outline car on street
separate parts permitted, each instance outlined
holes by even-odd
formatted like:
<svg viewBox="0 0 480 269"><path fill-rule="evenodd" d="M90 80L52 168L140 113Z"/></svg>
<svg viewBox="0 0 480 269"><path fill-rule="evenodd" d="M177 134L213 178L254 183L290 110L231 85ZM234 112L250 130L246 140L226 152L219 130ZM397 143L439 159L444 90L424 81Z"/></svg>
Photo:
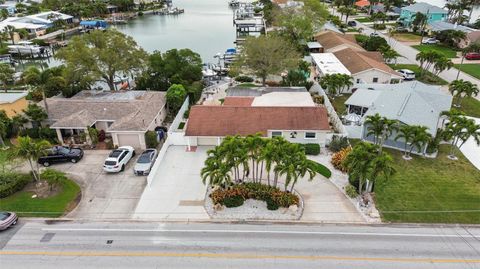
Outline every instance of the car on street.
<svg viewBox="0 0 480 269"><path fill-rule="evenodd" d="M11 212L6 212L2 211L1 213L0 211L0 231L3 230L5 230L11 226L16 224L18 219L17 215L15 213Z"/></svg>
<svg viewBox="0 0 480 269"><path fill-rule="evenodd" d="M354 27L357 26L357 23L354 21L348 21L347 25L348 23L348 26Z"/></svg>
<svg viewBox="0 0 480 269"><path fill-rule="evenodd" d="M159 152L155 149L149 148L151 149L146 149L139 157L133 169L134 174L137 175L148 175L157 157L158 153Z"/></svg>
<svg viewBox="0 0 480 269"><path fill-rule="evenodd" d="M426 38L424 39L423 39L421 43L424 44L436 44L440 41L435 38Z"/></svg>
<svg viewBox="0 0 480 269"><path fill-rule="evenodd" d="M370 35L370 37L379 37L380 35L376 32L372 32Z"/></svg>
<svg viewBox="0 0 480 269"><path fill-rule="evenodd" d="M82 149L78 148L73 148L62 146L55 146L47 150L47 155L40 157L37 161L38 163L46 167L50 166L52 164L56 163L67 162L76 163L83 158L84 153Z"/></svg>
<svg viewBox="0 0 480 269"><path fill-rule="evenodd" d="M122 146L112 151L106 159L103 166L103 170L106 172L119 172L124 171L125 168L127 164L135 155L135 151L133 147L129 146Z"/></svg>
<svg viewBox="0 0 480 269"><path fill-rule="evenodd" d="M480 60L480 53L476 52L469 52L471 53L467 53L465 56L465 59L470 60Z"/></svg>
<svg viewBox="0 0 480 269"><path fill-rule="evenodd" d="M415 72L412 71L408 69L402 69L398 70L395 70L403 76L405 80L411 80L415 79Z"/></svg>

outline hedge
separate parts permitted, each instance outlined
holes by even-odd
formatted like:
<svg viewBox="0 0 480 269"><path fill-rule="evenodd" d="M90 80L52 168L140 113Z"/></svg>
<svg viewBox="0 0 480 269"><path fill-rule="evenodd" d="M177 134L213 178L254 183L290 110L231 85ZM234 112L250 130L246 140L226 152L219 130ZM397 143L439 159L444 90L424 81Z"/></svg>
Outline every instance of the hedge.
<svg viewBox="0 0 480 269"><path fill-rule="evenodd" d="M297 144L299 145L304 149L305 153L305 154L310 155L316 155L320 154L320 145L318 144L313 143L310 143L306 144Z"/></svg>
<svg viewBox="0 0 480 269"><path fill-rule="evenodd" d="M252 82L255 80L251 77L247 76L237 76L235 79L235 81L240 82Z"/></svg>
<svg viewBox="0 0 480 269"><path fill-rule="evenodd" d="M311 162L314 167L315 172L319 174L325 176L323 177L330 178L331 176L331 172L328 168L321 164L312 160L309 160L309 162Z"/></svg>
<svg viewBox="0 0 480 269"><path fill-rule="evenodd" d="M27 174L5 173L4 174L0 174L0 198L4 198L21 190L31 181L31 176Z"/></svg>
<svg viewBox="0 0 480 269"><path fill-rule="evenodd" d="M157 133L154 131L147 131L145 134L145 138L146 146L149 148L156 148L158 146L159 142L157 140Z"/></svg>

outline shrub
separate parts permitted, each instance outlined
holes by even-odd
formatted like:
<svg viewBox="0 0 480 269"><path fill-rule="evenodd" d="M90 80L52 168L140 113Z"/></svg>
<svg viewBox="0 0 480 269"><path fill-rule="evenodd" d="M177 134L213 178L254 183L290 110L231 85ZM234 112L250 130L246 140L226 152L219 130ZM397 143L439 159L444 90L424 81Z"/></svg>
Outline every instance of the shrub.
<svg viewBox="0 0 480 269"><path fill-rule="evenodd" d="M345 148L349 147L349 142L347 137L340 137L336 135L335 134L332 138L332 139L328 146L330 150L331 151L335 153L336 152L338 152Z"/></svg>
<svg viewBox="0 0 480 269"><path fill-rule="evenodd" d="M275 201L271 199L267 199L266 201L267 205L267 209L270 210L276 210L280 207L279 206Z"/></svg>
<svg viewBox="0 0 480 269"><path fill-rule="evenodd" d="M353 178L350 174L348 177L349 184L350 183L357 191L358 193L359 183L359 179L357 178Z"/></svg>
<svg viewBox="0 0 480 269"><path fill-rule="evenodd" d="M145 14L141 11L139 11L138 13L138 17L139 15L140 17L144 15Z"/></svg>
<svg viewBox="0 0 480 269"><path fill-rule="evenodd" d="M101 142L105 141L106 135L104 130L100 130L100 132L98 134L98 141Z"/></svg>
<svg viewBox="0 0 480 269"><path fill-rule="evenodd" d="M31 138L35 139L39 138L39 129L37 128L28 128L30 129L25 129L20 132L20 136L29 136Z"/></svg>
<svg viewBox="0 0 480 269"><path fill-rule="evenodd" d="M184 112L183 116L186 120L187 119L189 118L189 114L190 110L188 109Z"/></svg>
<svg viewBox="0 0 480 269"><path fill-rule="evenodd" d="M157 147L159 143L157 139L157 133L154 131L147 131L145 134L145 138L146 146L149 148L155 148Z"/></svg>
<svg viewBox="0 0 480 269"><path fill-rule="evenodd" d="M389 47L389 46L386 40L382 37L376 36L372 36L374 37L369 37L366 41L363 46L367 51L379 51L380 47L385 46L385 47Z"/></svg>
<svg viewBox="0 0 480 269"><path fill-rule="evenodd" d="M59 186L60 184L68 179L64 173L54 169L48 168L42 172L40 176L41 179L47 181L51 188L53 188Z"/></svg>
<svg viewBox="0 0 480 269"><path fill-rule="evenodd" d="M280 82L274 81L267 81L264 83L268 86L273 87L278 87L280 86Z"/></svg>
<svg viewBox="0 0 480 269"><path fill-rule="evenodd" d="M345 186L345 191L347 195L351 198L356 198L358 195L357 189L353 186L349 184L350 185Z"/></svg>
<svg viewBox="0 0 480 269"><path fill-rule="evenodd" d="M236 78L235 76L235 81L240 82L252 82L255 80L251 77L247 76L237 76Z"/></svg>
<svg viewBox="0 0 480 269"><path fill-rule="evenodd" d="M325 176L323 177L330 178L331 176L331 172L328 168L321 164L317 162L311 160L307 160L312 163L314 171L319 174Z"/></svg>
<svg viewBox="0 0 480 269"><path fill-rule="evenodd" d="M305 150L305 154L310 155L316 155L320 154L320 145L318 144L313 143L310 143L306 144L302 144L302 146L304 149Z"/></svg>
<svg viewBox="0 0 480 269"><path fill-rule="evenodd" d="M352 148L350 147L348 147L343 149L338 152L334 153L332 156L331 162L334 167L339 170L343 172L346 172L346 168L344 167L343 163L347 155L351 152Z"/></svg>
<svg viewBox="0 0 480 269"><path fill-rule="evenodd" d="M314 102L314 103L319 104L324 104L324 96L318 94L314 94L313 96L312 94L312 98Z"/></svg>
<svg viewBox="0 0 480 269"><path fill-rule="evenodd" d="M106 145L107 149L114 149L114 147L113 140L109 139L106 143Z"/></svg>
<svg viewBox="0 0 480 269"><path fill-rule="evenodd" d="M36 45L41 46L49 46L49 45L45 40L39 39L33 39L31 42Z"/></svg>
<svg viewBox="0 0 480 269"><path fill-rule="evenodd" d="M244 199L242 196L238 195L237 196L227 197L223 200L223 204L228 208L238 207L244 204Z"/></svg>
<svg viewBox="0 0 480 269"><path fill-rule="evenodd" d="M185 122L180 122L178 128L179 130L183 130L185 125Z"/></svg>
<svg viewBox="0 0 480 269"><path fill-rule="evenodd" d="M32 178L31 176L27 174L7 173L2 173L4 174L0 174L0 198L4 198L17 192L21 190L30 182Z"/></svg>
<svg viewBox="0 0 480 269"><path fill-rule="evenodd" d="M39 128L38 129L38 134L39 138L51 141L56 141L57 138L56 131L47 127L41 127Z"/></svg>

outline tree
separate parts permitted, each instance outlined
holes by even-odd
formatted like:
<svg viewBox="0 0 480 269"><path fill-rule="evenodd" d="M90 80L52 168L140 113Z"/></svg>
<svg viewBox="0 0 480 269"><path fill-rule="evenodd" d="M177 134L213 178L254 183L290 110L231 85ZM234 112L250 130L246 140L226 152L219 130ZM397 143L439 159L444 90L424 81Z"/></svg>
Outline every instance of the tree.
<svg viewBox="0 0 480 269"><path fill-rule="evenodd" d="M12 133L16 135L19 131L23 129L23 127L27 122L28 124L28 119L24 116L21 114L17 114L13 116L11 120L12 129Z"/></svg>
<svg viewBox="0 0 480 269"><path fill-rule="evenodd" d="M462 31L458 30L442 30L444 31L437 32L435 37L441 42L446 45L453 48L458 48L461 41L463 41L466 37L466 33Z"/></svg>
<svg viewBox="0 0 480 269"><path fill-rule="evenodd" d="M399 140L403 140L404 142L404 153L403 158L406 159L410 159L407 148L408 148L408 144L410 144L413 139L414 135L414 126L407 125L403 125L399 128L397 136L395 137L395 141Z"/></svg>
<svg viewBox="0 0 480 269"><path fill-rule="evenodd" d="M47 97L51 97L56 95L60 93L66 86L66 82L62 75L62 67L55 67L51 68L41 71L35 66L30 67L22 73L22 78L23 82L29 85L34 87L36 90L41 92L43 103L44 101L44 106L48 114L48 106L46 100Z"/></svg>
<svg viewBox="0 0 480 269"><path fill-rule="evenodd" d="M455 147L461 148L471 136L477 144L480 145L480 124L476 124L474 120L460 115L455 115L450 118L450 122L446 124L446 127L443 134L445 139L451 141L451 150L449 156L450 159L457 159L455 155Z"/></svg>
<svg viewBox="0 0 480 269"><path fill-rule="evenodd" d="M13 81L13 76L15 72L15 70L11 68L11 66L7 64L0 64L0 81L5 92L7 92L8 91L7 84L12 81Z"/></svg>
<svg viewBox="0 0 480 269"><path fill-rule="evenodd" d="M50 187L51 191L56 188L60 185L67 180L65 173L49 168L42 172L41 177L45 179Z"/></svg>
<svg viewBox="0 0 480 269"><path fill-rule="evenodd" d="M86 35L76 36L70 40L69 46L63 48L58 51L55 57L61 60L65 61L67 70L88 76L95 80L106 82L110 90L115 90L115 79L124 76L133 76L140 72L144 66L146 54L137 44L132 38L121 33L116 30L110 29L106 31L95 30Z"/></svg>
<svg viewBox="0 0 480 269"><path fill-rule="evenodd" d="M169 110L169 111L172 115L176 115L185 100L187 93L185 89L182 85L178 84L174 84L168 88L166 95L166 99Z"/></svg>
<svg viewBox="0 0 480 269"><path fill-rule="evenodd" d="M374 135L374 144L378 145L381 152L384 143L386 139L392 135L394 131L398 129L397 127L398 123L396 120L392 120L385 117L381 117L377 112L375 115L366 116L365 125L367 129L367 136Z"/></svg>
<svg viewBox="0 0 480 269"><path fill-rule="evenodd" d="M326 91L329 95L334 96L342 93L343 89L351 87L353 85L352 78L351 76L344 74L325 74L327 75L321 77L319 83L322 88L326 90Z"/></svg>
<svg viewBox="0 0 480 269"><path fill-rule="evenodd" d="M26 117L27 116L32 122L34 127L36 127L41 126L41 122L48 118L48 115L44 109L36 104L33 103L28 105L26 110L23 111Z"/></svg>
<svg viewBox="0 0 480 269"><path fill-rule="evenodd" d="M461 79L459 80L455 80L450 83L449 87L449 91L453 96L456 101L455 106L460 107L461 105L462 100L466 97L470 97L475 96L479 93L479 89L477 85L469 81L466 81Z"/></svg>
<svg viewBox="0 0 480 269"><path fill-rule="evenodd" d="M396 61L396 59L401 56L397 51L393 49L389 46L383 46L379 48L386 63L390 63L393 59L395 63Z"/></svg>
<svg viewBox="0 0 480 269"><path fill-rule="evenodd" d="M480 41L477 41L477 42L469 44L468 46L462 49L462 56L460 66L458 69L457 75L456 78L458 80L461 70L463 66L464 60L467 53L472 52L480 52ZM479 20L480 22L480 19Z"/></svg>
<svg viewBox="0 0 480 269"><path fill-rule="evenodd" d="M421 74L423 74L430 69L431 66L440 61L444 61L443 57L444 58L446 58L444 55L434 50L429 50L431 51L423 51L419 52L416 56L416 60L420 62Z"/></svg>
<svg viewBox="0 0 480 269"><path fill-rule="evenodd" d="M11 123L11 121L6 114L7 113L3 110L0 110L0 146L5 147L4 137L7 135L7 130L9 127Z"/></svg>
<svg viewBox="0 0 480 269"><path fill-rule="evenodd" d="M3 20L4 20L9 17L9 11L8 13L7 9L1 9L0 12L0 19Z"/></svg>
<svg viewBox="0 0 480 269"><path fill-rule="evenodd" d="M454 65L452 61L451 60L444 56L436 59L433 66L433 73L438 76L443 71L451 69Z"/></svg>
<svg viewBox="0 0 480 269"><path fill-rule="evenodd" d="M262 79L262 85L265 85L267 76L277 74L285 70L292 69L298 65L298 60L300 56L291 44L280 37L272 35L266 36L263 35L258 37L248 37L245 42L239 58L235 65L237 69L245 68L249 69Z"/></svg>
<svg viewBox="0 0 480 269"><path fill-rule="evenodd" d="M414 20L412 21L413 31L416 32L419 30L417 29L421 29L423 33L423 29L427 21L427 16L420 12L417 12L414 16Z"/></svg>
<svg viewBox="0 0 480 269"><path fill-rule="evenodd" d="M360 142L353 147L352 151L348 154L343 163L344 167L347 169L349 177L351 177L358 180L359 182L358 190L361 195L364 191L363 185L367 181L371 171L371 161L375 159L378 154L378 146L363 142Z"/></svg>
<svg viewBox="0 0 480 269"><path fill-rule="evenodd" d="M51 147L50 143L46 140L42 140L37 142L33 140L27 136L23 137L19 136L17 140L18 144L14 147L13 156L16 158L27 160L28 162L35 181L40 181L39 173L39 169L37 161L39 157L46 155L47 149Z"/></svg>

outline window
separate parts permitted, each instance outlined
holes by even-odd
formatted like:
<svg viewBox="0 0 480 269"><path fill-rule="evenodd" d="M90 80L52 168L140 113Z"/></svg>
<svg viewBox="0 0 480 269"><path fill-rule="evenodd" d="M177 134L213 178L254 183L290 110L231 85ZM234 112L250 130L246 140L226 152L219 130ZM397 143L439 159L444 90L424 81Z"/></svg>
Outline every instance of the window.
<svg viewBox="0 0 480 269"><path fill-rule="evenodd" d="M373 78L373 83L377 83L378 82L378 78L376 77Z"/></svg>
<svg viewBox="0 0 480 269"><path fill-rule="evenodd" d="M316 133L314 132L305 132L305 139L315 139L316 137Z"/></svg>
<svg viewBox="0 0 480 269"><path fill-rule="evenodd" d="M272 137L281 137L282 136L282 132L280 131L272 131Z"/></svg>

